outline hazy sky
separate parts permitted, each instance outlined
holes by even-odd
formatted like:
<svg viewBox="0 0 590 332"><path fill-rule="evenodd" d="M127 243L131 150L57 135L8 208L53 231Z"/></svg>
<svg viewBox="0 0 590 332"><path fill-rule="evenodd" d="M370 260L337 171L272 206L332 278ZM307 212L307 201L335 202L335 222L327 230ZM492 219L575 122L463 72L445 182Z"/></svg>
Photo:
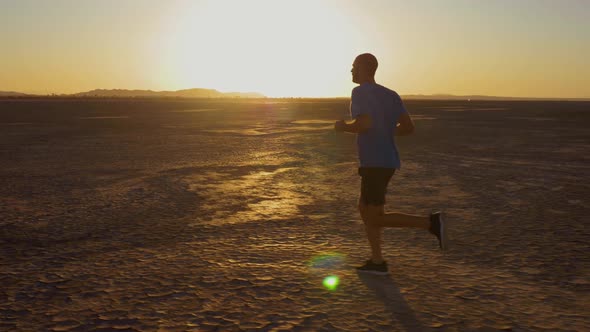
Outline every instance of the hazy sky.
<svg viewBox="0 0 590 332"><path fill-rule="evenodd" d="M0 90L40 93L69 93L101 88L172 90L196 87L214 88L223 91L256 91L271 96L348 96L355 85L350 81L351 64L357 54L367 52L375 54L380 62L376 80L402 94L433 94L438 93L541 97L590 97L590 0L427 0L417 1L365 0L225 1L95 0L37 0L0 0Z"/></svg>

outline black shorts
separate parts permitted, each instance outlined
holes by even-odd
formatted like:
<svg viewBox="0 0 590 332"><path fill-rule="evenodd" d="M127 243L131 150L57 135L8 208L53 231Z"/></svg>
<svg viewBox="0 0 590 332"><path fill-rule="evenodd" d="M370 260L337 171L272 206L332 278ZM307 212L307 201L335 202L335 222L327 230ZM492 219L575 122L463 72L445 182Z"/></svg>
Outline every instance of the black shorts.
<svg viewBox="0 0 590 332"><path fill-rule="evenodd" d="M361 200L364 204L378 206L385 204L385 198L388 184L396 169L394 168L361 167L360 167L357 172L361 177Z"/></svg>

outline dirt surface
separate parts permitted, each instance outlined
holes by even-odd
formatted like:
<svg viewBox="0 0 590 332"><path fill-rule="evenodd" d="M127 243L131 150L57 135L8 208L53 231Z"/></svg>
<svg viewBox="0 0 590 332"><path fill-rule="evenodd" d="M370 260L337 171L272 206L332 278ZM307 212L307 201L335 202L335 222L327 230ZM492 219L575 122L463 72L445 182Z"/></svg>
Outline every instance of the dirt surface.
<svg viewBox="0 0 590 332"><path fill-rule="evenodd" d="M416 119L416 135L398 139L403 165L390 184L386 209L423 215L442 208L451 224L452 247L444 254L437 249L436 239L421 230L385 229L383 243L391 274L387 277L358 276L353 267L363 263L369 252L356 206L360 182L356 172L354 135L334 133L331 123L347 114L348 100L226 101L200 100L2 100L0 104L0 331L241 331L590 331L590 231L588 216L590 212L590 103L560 102L508 102L406 101L406 106ZM322 286L324 276L338 276L341 284L333 291Z"/></svg>

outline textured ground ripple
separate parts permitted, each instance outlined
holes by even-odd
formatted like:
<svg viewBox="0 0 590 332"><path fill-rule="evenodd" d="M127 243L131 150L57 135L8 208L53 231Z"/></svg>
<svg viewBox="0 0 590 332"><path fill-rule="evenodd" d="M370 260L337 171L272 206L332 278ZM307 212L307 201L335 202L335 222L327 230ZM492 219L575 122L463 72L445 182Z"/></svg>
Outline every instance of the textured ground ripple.
<svg viewBox="0 0 590 332"><path fill-rule="evenodd" d="M548 331L589 331L590 275L588 212L589 145L587 104L411 102L407 105L416 116L417 135L399 140L404 163L389 188L387 209L422 214L443 207L452 223L452 247L445 254L438 251L434 238L416 230L385 230L383 242L392 275L384 277L358 275L353 268L367 258L368 250L355 208L359 182L355 167L354 137L330 132L328 121L345 114L346 102L237 103L168 101L144 103L84 104L84 112L78 104L1 104L0 225L0 331ZM332 274L341 280L335 291L325 288L321 281Z"/></svg>

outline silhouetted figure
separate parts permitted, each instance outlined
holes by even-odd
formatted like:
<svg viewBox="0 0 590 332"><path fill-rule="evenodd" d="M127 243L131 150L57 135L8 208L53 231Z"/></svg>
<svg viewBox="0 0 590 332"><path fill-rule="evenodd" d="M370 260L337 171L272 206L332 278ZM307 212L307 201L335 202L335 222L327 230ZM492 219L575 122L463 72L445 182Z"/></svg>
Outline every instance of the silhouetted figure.
<svg viewBox="0 0 590 332"><path fill-rule="evenodd" d="M352 68L352 81L360 85L352 90L350 111L353 122L348 123L343 120L337 121L334 126L336 131L348 132L357 134L357 146L360 165L357 172L361 177L361 190L358 208L365 226L367 236L371 249L371 259L357 269L361 272L380 274L388 274L387 264L383 259L381 249L381 227L388 227L421 228L427 230L438 238L441 250L446 248L446 228L440 212L433 213L428 216L421 216L398 213L385 213L384 208L387 186L395 171L400 168L400 160L394 137L413 134L414 125L410 115L405 108L400 97L396 92L376 83L374 77L378 64L377 59L372 54L364 53L355 58Z"/></svg>

